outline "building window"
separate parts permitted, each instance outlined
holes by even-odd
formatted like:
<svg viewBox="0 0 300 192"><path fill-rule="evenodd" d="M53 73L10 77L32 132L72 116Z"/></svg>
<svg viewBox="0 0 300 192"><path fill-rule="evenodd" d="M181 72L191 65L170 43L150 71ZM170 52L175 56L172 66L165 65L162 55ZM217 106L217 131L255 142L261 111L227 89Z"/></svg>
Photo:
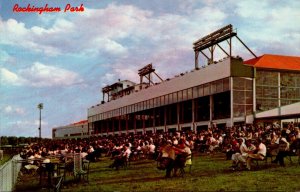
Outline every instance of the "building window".
<svg viewBox="0 0 300 192"><path fill-rule="evenodd" d="M160 98L161 106L165 105L165 101L164 96L161 96Z"/></svg>
<svg viewBox="0 0 300 192"><path fill-rule="evenodd" d="M198 85L197 87L193 87L193 98L197 98L198 96Z"/></svg>
<svg viewBox="0 0 300 192"><path fill-rule="evenodd" d="M182 91L183 95L183 100L182 98L183 101L188 99L187 93L187 89Z"/></svg>
<svg viewBox="0 0 300 192"><path fill-rule="evenodd" d="M174 103L173 98L173 94L172 93L168 95L169 103L170 104Z"/></svg>
<svg viewBox="0 0 300 192"><path fill-rule="evenodd" d="M201 85L197 87L198 91L198 97L200 97L204 96L203 90L204 92L204 87L205 86Z"/></svg>
<svg viewBox="0 0 300 192"><path fill-rule="evenodd" d="M182 95L182 91L178 91L177 93L178 97L178 102L182 101L183 100Z"/></svg>
<svg viewBox="0 0 300 192"><path fill-rule="evenodd" d="M177 92L172 93L173 95L173 102L176 103L177 101Z"/></svg>
<svg viewBox="0 0 300 192"><path fill-rule="evenodd" d="M187 99L189 100L193 98L193 92L192 88L188 88L190 89L187 89Z"/></svg>
<svg viewBox="0 0 300 192"><path fill-rule="evenodd" d="M208 83L204 84L204 94L203 92L204 96L209 95L210 95L210 85L211 84Z"/></svg>

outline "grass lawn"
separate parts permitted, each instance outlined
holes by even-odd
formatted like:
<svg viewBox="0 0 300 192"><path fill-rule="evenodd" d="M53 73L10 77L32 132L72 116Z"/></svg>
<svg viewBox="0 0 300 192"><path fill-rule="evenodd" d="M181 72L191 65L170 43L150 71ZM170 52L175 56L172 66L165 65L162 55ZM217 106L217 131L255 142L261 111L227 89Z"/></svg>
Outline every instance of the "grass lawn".
<svg viewBox="0 0 300 192"><path fill-rule="evenodd" d="M4 153L3 158L4 159L0 160L0 167L2 165L10 159L13 157L10 155L8 155Z"/></svg>
<svg viewBox="0 0 300 192"><path fill-rule="evenodd" d="M293 165L286 159L286 167L280 167L271 163L259 162L259 165L252 171L233 171L228 168L231 166L231 161L225 161L224 154L208 155L196 154L193 159L192 174L186 173L185 177L175 177L167 179L164 178L165 172L157 169L155 160L139 160L131 163L130 167L126 169L122 168L118 171L107 168L112 161L104 156L101 161L91 163L90 168L89 183L79 182L76 183L72 182L73 177L70 175L67 176L66 182L61 191L67 191L71 192L78 191L300 191L300 166L297 162L297 157L293 157ZM23 174L20 178L16 187L16 191L43 191L38 184L38 175L31 175Z"/></svg>

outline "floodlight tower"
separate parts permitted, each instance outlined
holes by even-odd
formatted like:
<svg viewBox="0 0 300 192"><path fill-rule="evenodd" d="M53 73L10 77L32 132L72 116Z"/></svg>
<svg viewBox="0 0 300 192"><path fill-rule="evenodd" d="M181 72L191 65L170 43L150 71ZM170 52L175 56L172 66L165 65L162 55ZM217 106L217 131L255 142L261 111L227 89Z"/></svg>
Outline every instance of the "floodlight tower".
<svg viewBox="0 0 300 192"><path fill-rule="evenodd" d="M39 118L39 129L38 127L39 131L39 137L41 140L41 111L43 108L43 103L39 103L37 107L38 107L40 113Z"/></svg>

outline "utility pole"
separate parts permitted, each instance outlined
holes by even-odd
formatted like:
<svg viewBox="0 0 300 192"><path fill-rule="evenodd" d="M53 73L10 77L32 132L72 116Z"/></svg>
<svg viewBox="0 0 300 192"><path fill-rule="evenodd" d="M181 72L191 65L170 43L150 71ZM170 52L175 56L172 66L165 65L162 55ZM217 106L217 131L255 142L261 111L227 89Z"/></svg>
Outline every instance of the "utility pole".
<svg viewBox="0 0 300 192"><path fill-rule="evenodd" d="M39 131L39 137L41 140L41 111L43 108L43 103L39 103L37 107L38 107L40 113L39 120L39 129L38 127Z"/></svg>

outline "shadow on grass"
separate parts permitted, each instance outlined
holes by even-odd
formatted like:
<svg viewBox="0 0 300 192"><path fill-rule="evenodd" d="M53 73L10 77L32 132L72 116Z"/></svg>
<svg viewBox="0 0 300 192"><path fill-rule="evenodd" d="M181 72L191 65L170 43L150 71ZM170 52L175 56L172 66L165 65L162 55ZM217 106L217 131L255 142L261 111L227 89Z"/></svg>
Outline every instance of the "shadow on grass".
<svg viewBox="0 0 300 192"><path fill-rule="evenodd" d="M118 178L106 180L99 181L98 183L101 184L110 184L127 183L135 183L152 182L159 181L163 179L167 179L163 176L158 176L160 177L152 177L136 178Z"/></svg>

